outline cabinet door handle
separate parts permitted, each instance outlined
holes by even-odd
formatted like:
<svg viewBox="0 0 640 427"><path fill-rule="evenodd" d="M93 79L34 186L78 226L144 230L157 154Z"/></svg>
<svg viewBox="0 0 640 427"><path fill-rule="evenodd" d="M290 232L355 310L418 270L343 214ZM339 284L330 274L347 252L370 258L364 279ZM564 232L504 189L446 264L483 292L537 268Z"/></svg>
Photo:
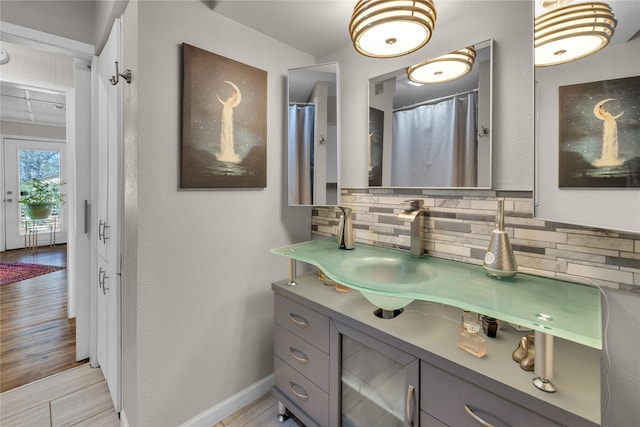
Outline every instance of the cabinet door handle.
<svg viewBox="0 0 640 427"><path fill-rule="evenodd" d="M493 425L485 421L473 412L473 411L469 406L465 404L464 408L468 415L470 416L477 422L481 425L485 427L494 427Z"/></svg>
<svg viewBox="0 0 640 427"><path fill-rule="evenodd" d="M104 226L107 224L101 219L100 218L98 230L98 234L99 240L103 240L104 234Z"/></svg>
<svg viewBox="0 0 640 427"><path fill-rule="evenodd" d="M106 290L107 292L110 288L107 287L107 284L106 279L107 279L110 277L106 275L106 271L103 271L103 275L102 286L103 295L106 295Z"/></svg>
<svg viewBox="0 0 640 427"><path fill-rule="evenodd" d="M408 425L412 427L414 426L414 414L416 405L415 404L415 388L411 383L408 387L406 401L406 416ZM412 401L414 410L412 411Z"/></svg>
<svg viewBox="0 0 640 427"><path fill-rule="evenodd" d="M309 360L305 353L299 350L292 347L290 347L290 352L293 358L300 363L304 365L308 364Z"/></svg>
<svg viewBox="0 0 640 427"><path fill-rule="evenodd" d="M98 280L99 288L102 288L104 280L103 278L103 274L106 274L106 271L102 269L102 267L99 268Z"/></svg>
<svg viewBox="0 0 640 427"><path fill-rule="evenodd" d="M304 401L308 400L309 396L303 388L297 384L292 382L293 381L289 381L289 387L292 392L299 398ZM303 392L299 392L295 389L298 388Z"/></svg>
<svg viewBox="0 0 640 427"><path fill-rule="evenodd" d="M294 313L290 313L290 318L293 323L302 328L306 328L310 325L309 324L307 320L301 316Z"/></svg>
<svg viewBox="0 0 640 427"><path fill-rule="evenodd" d="M106 224L108 223L105 220L103 227L103 243L106 244L106 240L110 239L111 238L107 236L107 229L110 229L110 226Z"/></svg>

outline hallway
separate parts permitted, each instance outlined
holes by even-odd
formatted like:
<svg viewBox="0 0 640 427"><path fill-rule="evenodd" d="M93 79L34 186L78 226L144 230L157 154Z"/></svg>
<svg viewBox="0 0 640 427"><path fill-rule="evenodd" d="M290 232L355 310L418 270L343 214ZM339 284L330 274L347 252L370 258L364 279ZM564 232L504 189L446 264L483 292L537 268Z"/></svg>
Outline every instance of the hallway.
<svg viewBox="0 0 640 427"><path fill-rule="evenodd" d="M75 362L75 319L67 319L67 269L57 271L0 287L0 393L72 368L85 362ZM37 252L29 250L16 250L1 252L0 257L1 261L43 264L47 265L66 266L66 244L53 247L40 247Z"/></svg>

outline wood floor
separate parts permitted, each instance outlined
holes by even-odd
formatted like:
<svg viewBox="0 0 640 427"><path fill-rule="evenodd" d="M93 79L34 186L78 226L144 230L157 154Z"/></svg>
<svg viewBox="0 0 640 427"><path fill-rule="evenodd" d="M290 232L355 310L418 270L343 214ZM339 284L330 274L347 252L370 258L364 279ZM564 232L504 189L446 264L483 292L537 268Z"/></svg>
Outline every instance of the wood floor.
<svg viewBox="0 0 640 427"><path fill-rule="evenodd" d="M0 287L0 392L4 392L77 366L83 363L75 362L75 319L67 319L67 270L65 269ZM66 266L66 245L60 245L56 247L44 247L35 252L28 250L16 250L1 252L0 259L4 261L32 263L61 266Z"/></svg>

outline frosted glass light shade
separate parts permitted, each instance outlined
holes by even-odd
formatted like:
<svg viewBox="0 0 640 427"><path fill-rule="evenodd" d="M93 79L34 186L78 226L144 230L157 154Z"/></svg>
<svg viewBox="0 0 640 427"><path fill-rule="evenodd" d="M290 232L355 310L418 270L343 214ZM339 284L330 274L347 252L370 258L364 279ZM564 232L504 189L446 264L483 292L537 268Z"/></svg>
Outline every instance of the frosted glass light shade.
<svg viewBox="0 0 640 427"><path fill-rule="evenodd" d="M604 48L609 42L614 33L617 21L609 5L601 2L576 3L554 9L540 16L535 19L535 66L550 66L573 61L590 55Z"/></svg>
<svg viewBox="0 0 640 427"><path fill-rule="evenodd" d="M433 84L451 81L459 78L465 75L472 69L476 55L474 47L468 47L444 55L409 67L407 69L408 79L414 82L426 84Z"/></svg>
<svg viewBox="0 0 640 427"><path fill-rule="evenodd" d="M355 49L360 53L366 56L380 58L387 58L401 56L412 52L424 46L431 39L436 20L436 11L432 0L359 0L355 7L350 21L349 30Z"/></svg>

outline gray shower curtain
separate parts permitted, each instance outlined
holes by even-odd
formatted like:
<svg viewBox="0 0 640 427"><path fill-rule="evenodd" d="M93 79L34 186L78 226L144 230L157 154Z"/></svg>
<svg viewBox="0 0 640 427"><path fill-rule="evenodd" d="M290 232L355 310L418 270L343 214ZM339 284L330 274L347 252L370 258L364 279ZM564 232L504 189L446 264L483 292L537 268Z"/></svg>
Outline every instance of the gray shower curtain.
<svg viewBox="0 0 640 427"><path fill-rule="evenodd" d="M393 113L392 164L391 186L465 187L473 187L477 185L477 125L476 121L477 93L473 92L465 95L453 97L435 104L422 105L412 109L398 111Z"/></svg>
<svg viewBox="0 0 640 427"><path fill-rule="evenodd" d="M313 204L313 180L314 172L313 168L314 146L314 127L315 109L314 105L290 105L288 114L289 120L288 140L289 148L289 199L290 204L298 204L309 205Z"/></svg>

